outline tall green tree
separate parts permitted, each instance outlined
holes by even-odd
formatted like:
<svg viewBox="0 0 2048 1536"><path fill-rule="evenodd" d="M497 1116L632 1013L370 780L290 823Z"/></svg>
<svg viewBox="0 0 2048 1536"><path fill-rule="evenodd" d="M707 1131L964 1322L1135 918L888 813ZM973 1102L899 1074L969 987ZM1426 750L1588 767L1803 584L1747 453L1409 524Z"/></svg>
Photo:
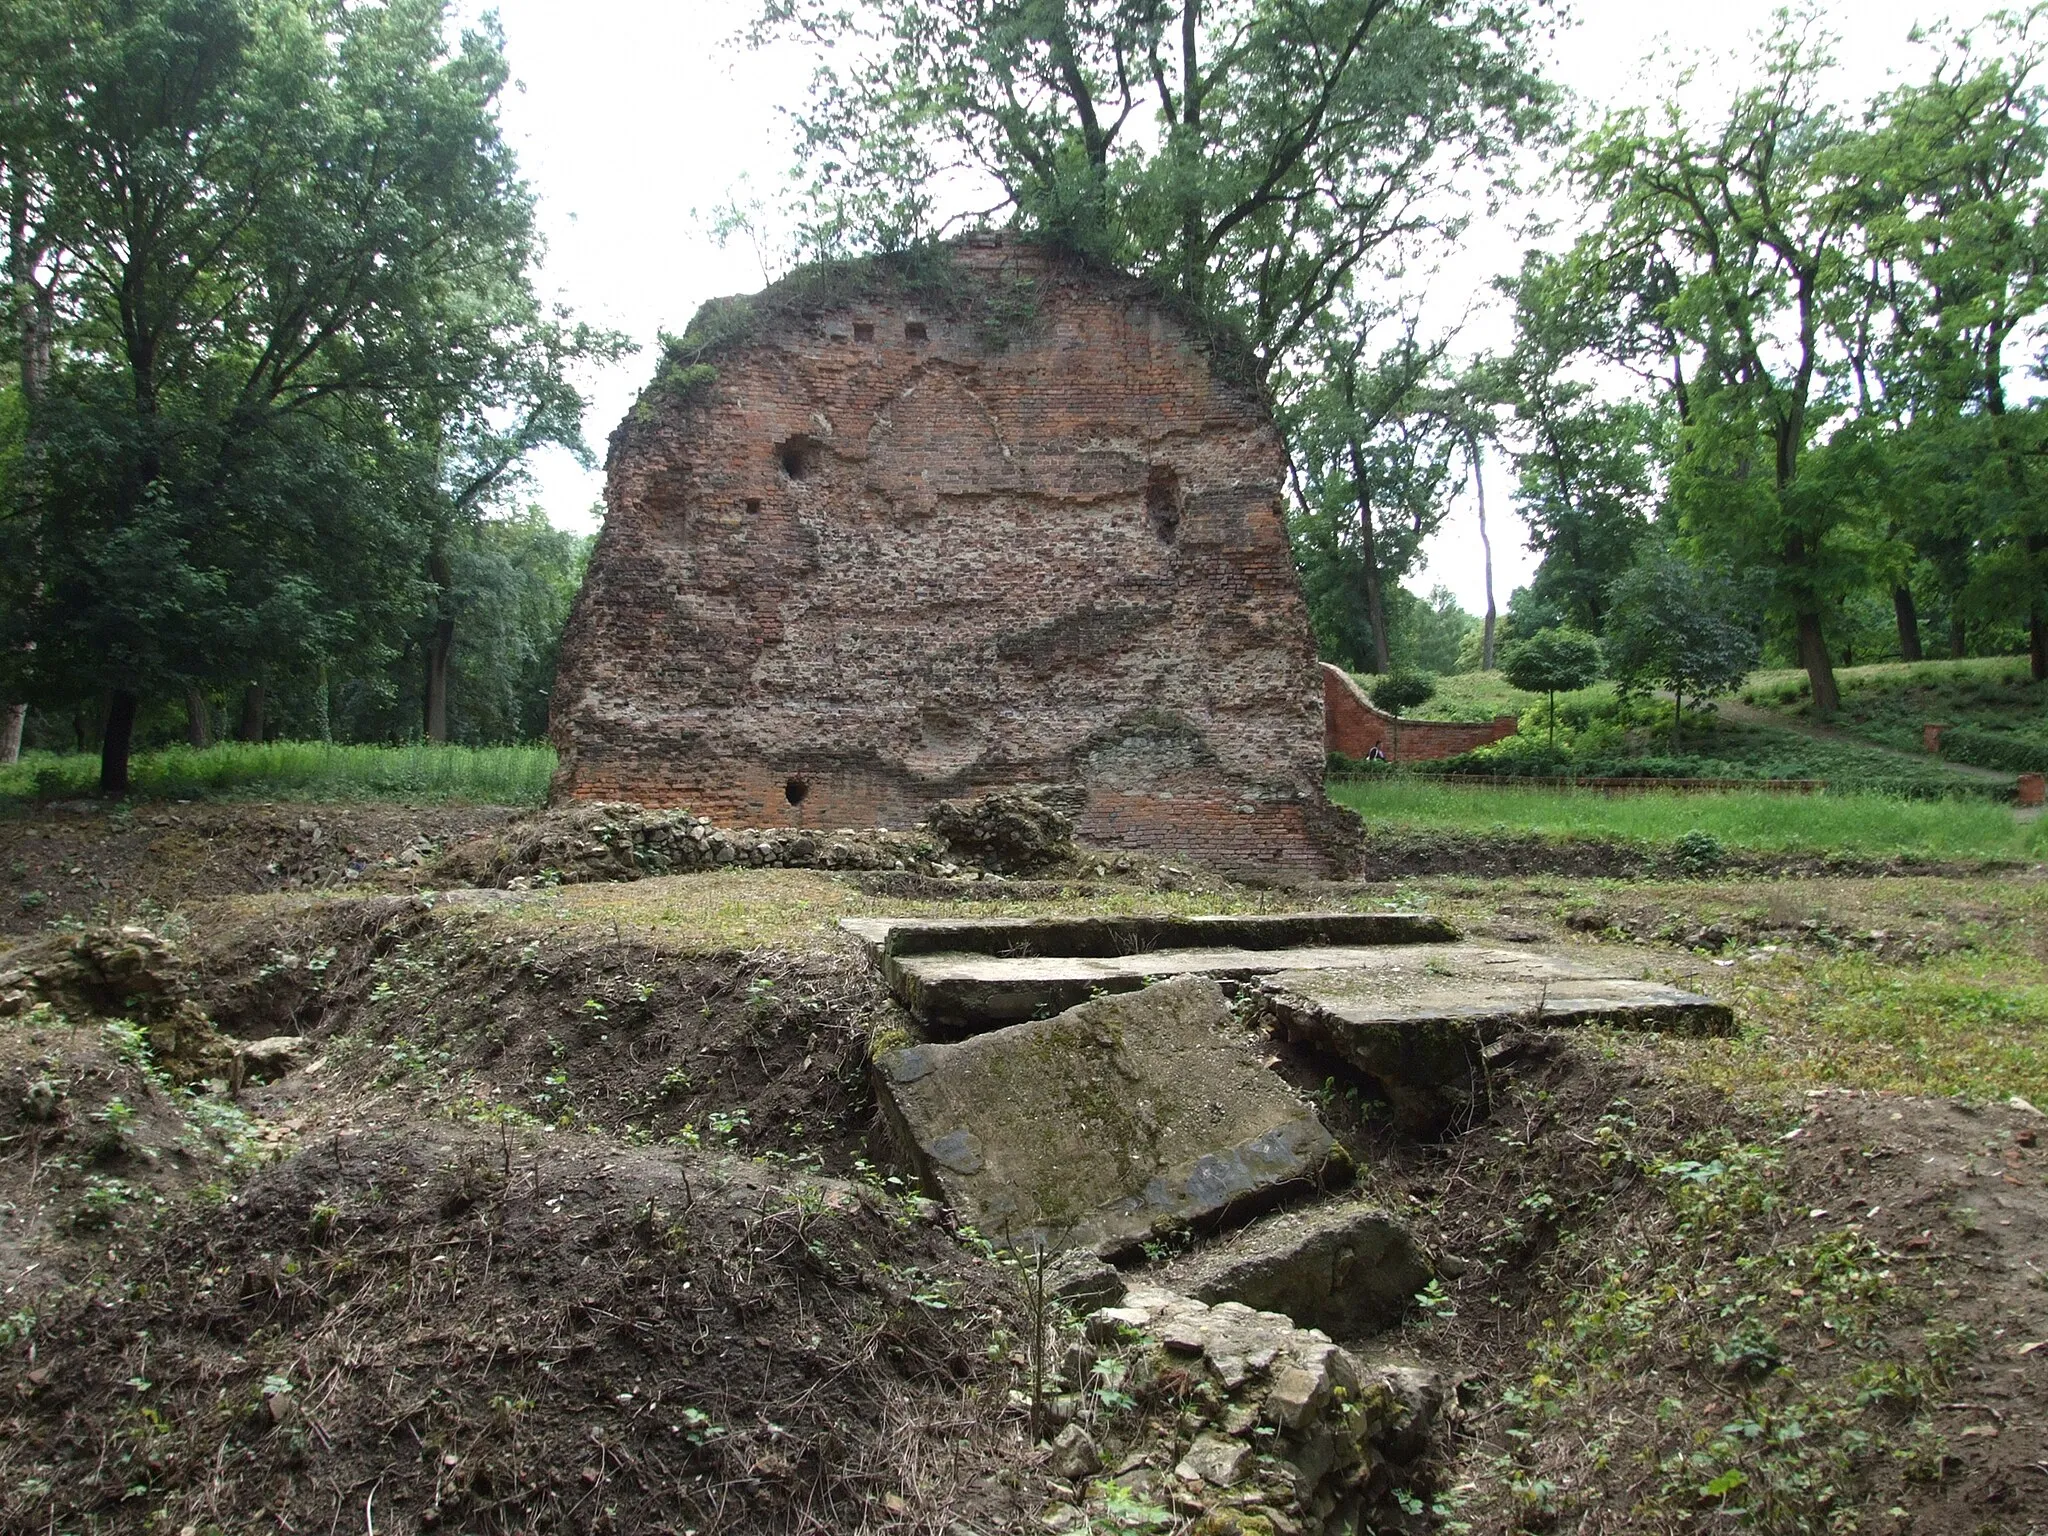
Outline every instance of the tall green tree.
<svg viewBox="0 0 2048 1536"><path fill-rule="evenodd" d="M1651 547L1631 570L1617 581L1611 597L1611 618L1603 652L1624 697L1661 688L1672 692L1674 703L1672 739L1674 753L1679 748L1685 699L1707 700L1737 688L1756 663L1760 649L1752 629L1743 622L1742 599L1734 583L1668 549Z"/></svg>
<svg viewBox="0 0 2048 1536"><path fill-rule="evenodd" d="M1446 196L1550 125L1554 96L1531 63L1542 0L924 0L765 0L755 39L797 38L819 50L810 98L795 112L810 202L800 241L811 256L914 243L964 219L1006 220L1157 280L1204 316L1227 318L1243 335L1261 372L1292 350L1359 275L1410 240L1443 233ZM961 206L942 206L937 189L951 186Z"/></svg>
<svg viewBox="0 0 2048 1536"><path fill-rule="evenodd" d="M2027 624L2035 677L2048 676L2048 493L2037 467L2048 441L2040 408L2014 396L2015 349L2048 300L2048 6L2036 4L2024 13L1998 13L1973 32L1938 29L1926 38L1937 54L1925 79L1890 91L1873 105L1868 132L1842 146L1835 159L1838 174L1855 188L1866 291L1846 340L1861 406L1884 421L1889 525L1910 553L1891 582L1904 655L1918 650L1917 614L1906 571L1920 561L1944 576L1952 607Z"/></svg>
<svg viewBox="0 0 2048 1536"><path fill-rule="evenodd" d="M1290 443L1296 506L1289 523L1311 610L1327 655L1351 658L1371 672L1386 673L1393 664L1389 597L1448 512L1458 438L1446 428L1435 380L1447 343L1423 339L1414 317L1338 314L1320 324L1306 365L1283 376L1277 416ZM1377 336L1373 320L1395 319L1392 338Z"/></svg>
<svg viewBox="0 0 2048 1536"><path fill-rule="evenodd" d="M1655 518L1674 435L1663 355L1644 348L1628 326L1618 326L1609 269L1582 251L1565 256L1531 252L1519 274L1499 284L1515 303L1515 344L1475 371L1474 388L1513 413L1506 435L1517 473L1515 506L1529 530L1529 546L1543 557L1531 584L1536 597L1568 624L1598 635L1604 625L1608 588L1631 565ZM1584 364L1589 354L1649 366L1646 381L1655 392L1650 399L1619 397L1595 387Z"/></svg>
<svg viewBox="0 0 2048 1536"><path fill-rule="evenodd" d="M496 434L536 351L561 363L592 343L535 302L533 205L495 120L507 69L495 33L474 30L448 48L443 0L65 0L63 48L15 47L42 0L0 0L8 75L32 83L39 115L3 147L13 199L31 211L23 242L10 249L14 329L24 358L34 351L23 329L52 318L49 364L27 414L38 455L10 509L27 557L8 576L6 644L30 686L46 696L105 695L102 788L124 791L133 725L143 698L200 684L265 685L350 650L389 648L416 603L435 528L478 445ZM536 408L524 444L574 433L567 410Z"/></svg>
<svg viewBox="0 0 2048 1536"><path fill-rule="evenodd" d="M1661 356L1680 425L1680 451L1671 472L1670 498L1688 535L1719 561L1772 574L1774 604L1789 627L1819 715L1832 714L1840 701L1824 622L1832 601L1865 576L1836 537L1848 509L1802 480L1805 456L1834 419L1840 357L1831 347L1830 318L1851 301L1853 196L1832 168L1850 129L1821 95L1821 77L1831 61L1810 17L1783 16L1764 49L1758 83L1739 92L1719 120L1698 125L1673 106L1656 121L1640 110L1612 115L1578 147L1572 175L1600 213L1600 226L1579 248L1577 259L1627 298L1617 360Z"/></svg>

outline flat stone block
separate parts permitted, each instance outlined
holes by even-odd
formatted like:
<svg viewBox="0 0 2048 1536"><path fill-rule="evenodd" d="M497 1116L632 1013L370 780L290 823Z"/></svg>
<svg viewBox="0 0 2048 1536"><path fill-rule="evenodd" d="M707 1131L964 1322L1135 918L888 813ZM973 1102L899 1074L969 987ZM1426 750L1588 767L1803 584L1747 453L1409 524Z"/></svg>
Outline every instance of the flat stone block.
<svg viewBox="0 0 2048 1536"><path fill-rule="evenodd" d="M1728 1006L1665 984L1622 975L1574 957L1461 943L1426 952L1415 949L1381 951L1345 969L1303 969L1264 975L1259 983L1269 1020L1285 1035L1337 1055L1381 1085L1406 1129L1428 1131L1483 1098L1486 1047L1513 1029L1585 1025L1698 1035L1731 1034L1734 1018Z"/></svg>
<svg viewBox="0 0 2048 1536"><path fill-rule="evenodd" d="M1213 1222L1273 1198L1281 1186L1318 1178L1335 1144L1309 1105L1261 1064L1214 981L1186 976L1135 992L1093 1000L1053 1017L998 1029L955 1044L921 1044L886 1052L878 1061L878 1090L885 1112L931 1192L991 1240L1115 1251L1131 1249L1162 1227Z"/></svg>
<svg viewBox="0 0 2048 1536"><path fill-rule="evenodd" d="M896 957L946 952L1007 956L1114 957L1155 950L1229 947L1270 950L1320 945L1378 945L1452 941L1459 935L1438 917L1412 913L1354 913L1342 911L1243 915L1133 915L1063 918L842 918L839 927L862 940L877 963Z"/></svg>
<svg viewBox="0 0 2048 1536"><path fill-rule="evenodd" d="M1167 976L1198 975L1217 980L1247 981L1274 971L1346 970L1369 964L1383 951L1377 946L1310 945L1275 949L1235 947L1173 948L1112 955L1003 956L976 952L944 951L888 958L884 970L894 992L920 1024L937 1035L956 1036L1036 1017L1079 1004L1099 994L1134 991ZM1391 946L1406 951L1426 946Z"/></svg>

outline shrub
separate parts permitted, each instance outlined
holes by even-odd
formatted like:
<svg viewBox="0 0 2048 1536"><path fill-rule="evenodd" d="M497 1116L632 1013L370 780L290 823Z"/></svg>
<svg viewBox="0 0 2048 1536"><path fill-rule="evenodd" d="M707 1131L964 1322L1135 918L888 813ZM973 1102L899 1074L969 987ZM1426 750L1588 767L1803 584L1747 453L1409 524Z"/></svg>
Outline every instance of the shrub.
<svg viewBox="0 0 2048 1536"><path fill-rule="evenodd" d="M2021 733L1979 727L1957 726L1944 731L1939 748L1944 758L1975 766L2021 773L2032 772L2048 773L2048 741Z"/></svg>
<svg viewBox="0 0 2048 1536"><path fill-rule="evenodd" d="M1425 702L1436 694L1436 681L1430 674L1406 668L1397 668L1376 680L1370 691L1370 696L1375 706L1398 718L1405 711Z"/></svg>
<svg viewBox="0 0 2048 1536"><path fill-rule="evenodd" d="M1601 665L1600 643L1591 635L1570 628L1541 630L1510 650L1502 669L1507 680L1518 689L1546 694L1550 738L1554 741L1556 725L1555 693L1585 688L1598 678Z"/></svg>

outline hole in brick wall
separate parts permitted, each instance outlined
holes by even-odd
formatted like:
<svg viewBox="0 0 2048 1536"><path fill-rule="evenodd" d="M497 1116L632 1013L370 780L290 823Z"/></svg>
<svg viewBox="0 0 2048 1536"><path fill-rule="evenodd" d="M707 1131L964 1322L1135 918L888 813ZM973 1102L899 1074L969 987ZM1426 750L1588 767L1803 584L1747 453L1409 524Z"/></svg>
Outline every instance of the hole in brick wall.
<svg viewBox="0 0 2048 1536"><path fill-rule="evenodd" d="M779 444L776 450L782 473L791 481L801 481L813 474L819 465L821 454L820 446L811 438L798 436Z"/></svg>
<svg viewBox="0 0 2048 1536"><path fill-rule="evenodd" d="M785 783L785 797L790 806L801 806L809 792L809 785L803 778L793 777Z"/></svg>
<svg viewBox="0 0 2048 1536"><path fill-rule="evenodd" d="M758 515L762 504L759 498L747 498L744 503L746 513L750 515Z"/></svg>
<svg viewBox="0 0 2048 1536"><path fill-rule="evenodd" d="M906 340L917 341L924 341L928 339L927 324L922 321L907 321L904 326L904 335Z"/></svg>
<svg viewBox="0 0 2048 1536"><path fill-rule="evenodd" d="M875 335L875 328L873 324L857 322L853 327L853 337L856 342L873 342Z"/></svg>
<svg viewBox="0 0 2048 1536"><path fill-rule="evenodd" d="M1175 535L1182 512L1183 497L1179 477L1174 469L1167 465L1152 465L1149 470L1146 492L1146 503L1148 519L1155 533L1163 540L1171 540Z"/></svg>

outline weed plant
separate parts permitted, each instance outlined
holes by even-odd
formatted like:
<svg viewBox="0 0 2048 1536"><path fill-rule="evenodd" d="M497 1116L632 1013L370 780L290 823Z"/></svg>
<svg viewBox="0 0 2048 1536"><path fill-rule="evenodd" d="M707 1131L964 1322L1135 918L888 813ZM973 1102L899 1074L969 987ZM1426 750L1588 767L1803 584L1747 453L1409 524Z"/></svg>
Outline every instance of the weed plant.
<svg viewBox="0 0 2048 1536"><path fill-rule="evenodd" d="M138 798L275 798L316 801L373 799L527 805L542 803L557 759L548 745L486 747L345 745L315 742L272 743L225 743L202 749L175 747L137 754L131 765L131 794ZM78 798L97 792L99 759L91 754L26 753L18 764L0 768L0 800Z"/></svg>

